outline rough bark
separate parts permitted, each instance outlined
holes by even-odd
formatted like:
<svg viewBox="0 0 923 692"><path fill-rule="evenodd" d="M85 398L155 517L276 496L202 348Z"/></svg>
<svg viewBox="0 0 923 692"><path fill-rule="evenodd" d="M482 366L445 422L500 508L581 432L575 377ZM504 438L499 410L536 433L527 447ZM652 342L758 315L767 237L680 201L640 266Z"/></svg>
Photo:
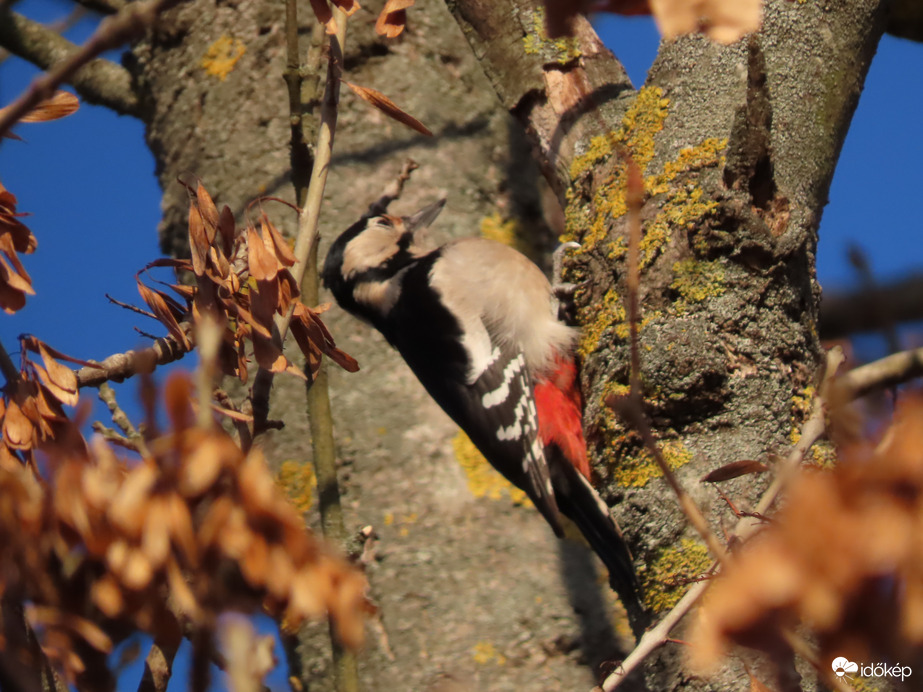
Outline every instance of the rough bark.
<svg viewBox="0 0 923 692"><path fill-rule="evenodd" d="M557 541L533 508L515 506L504 491L498 499L476 498L452 448L457 429L428 397L398 357L377 334L335 309L324 315L340 346L358 358L363 370L352 377L333 368L330 373L348 526L354 530L371 523L380 537L369 575L393 659L373 627L360 661L365 689L406 690L448 689L447 685L487 690L590 689L595 682L594 666L622 653L611 595L597 580L597 565L584 546ZM331 237L353 222L390 182L408 155L421 164L393 211L407 214L443 195L449 203L431 233L434 242L476 233L501 208L528 211L523 225L542 225L534 218L539 195L524 183L539 176L519 162L512 170L508 144L510 121L480 70L460 32L442 4L433 0L415 5L405 37L388 43L371 30L381 1L351 18L344 65L348 81L383 91L437 134L429 140L383 117L345 92L322 221L322 256ZM166 251L183 252L187 203L176 176L200 176L219 204L228 203L239 214L252 198L265 193L292 199L281 5L261 3L213 3L201 0L174 10L148 43L136 47L134 69L146 108L147 134L164 192L161 240ZM266 439L267 456L277 462L310 459L308 424L302 418L304 387L296 380L276 377L270 415L286 419L286 429ZM314 638L299 642L299 666L312 691L329 689L329 643L322 625ZM222 37L239 40L246 50L223 81L202 68L209 49ZM268 207L275 220L294 223L293 215L280 206ZM300 17L312 16L305 2Z"/></svg>
<svg viewBox="0 0 923 692"><path fill-rule="evenodd" d="M664 43L642 90L628 90L612 57L601 52L584 26L572 43L534 38L535 15L528 2L459 0L448 2L505 106L525 124L547 165L543 167L567 208L568 235L583 244L572 264L571 279L588 283L577 295L587 410L585 421L598 473L635 555L649 607L662 612L682 591L664 586L665 575L693 577L710 563L636 435L622 425L603 402L606 395L622 393L628 380L628 332L621 298L625 290L625 160L629 154L644 170L647 196L642 215L642 374L647 411L666 455L687 488L710 515L717 532L733 518L726 505L697 479L724 463L784 451L804 414L803 401L813 383L820 350L817 329L819 292L814 273L816 232L836 161L870 61L885 26L885 3L873 0L824 6L775 0L767 1L762 31L727 48L695 36ZM676 647L649 664L645 677L650 690L725 688L738 684L744 671L733 665L715 682L686 681ZM738 507L751 505L761 486L750 478L724 485Z"/></svg>

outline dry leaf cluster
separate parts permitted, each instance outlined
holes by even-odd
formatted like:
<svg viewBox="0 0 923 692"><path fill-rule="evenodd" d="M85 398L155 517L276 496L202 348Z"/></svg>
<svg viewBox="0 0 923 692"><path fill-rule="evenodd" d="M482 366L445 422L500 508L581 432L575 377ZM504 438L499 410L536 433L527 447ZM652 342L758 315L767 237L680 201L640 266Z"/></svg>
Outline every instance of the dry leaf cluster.
<svg viewBox="0 0 923 692"><path fill-rule="evenodd" d="M35 251L38 243L31 230L18 219L25 215L16 211L17 198L0 183L0 305L6 313L11 314L25 306L26 295L34 295L30 277L18 257L18 253L29 254Z"/></svg>
<svg viewBox="0 0 923 692"><path fill-rule="evenodd" d="M923 648L923 476L923 397L917 396L903 401L882 441L876 446L863 441L852 442L842 450L838 467L831 472L806 471L792 484L785 507L778 513L771 526L745 546L709 590L691 638L694 664L699 670L714 668L733 643L775 652L787 650L786 633L803 623L818 639L824 665L838 655L861 661L880 660L910 664L921 659Z"/></svg>
<svg viewBox="0 0 923 692"><path fill-rule="evenodd" d="M133 464L117 457L104 439L96 437L88 444L54 445L43 462L43 476L11 454L0 457L0 591L31 604L30 614L46 654L84 689L106 689L111 682L105 661L115 639L137 628L162 637L191 628L210 633L220 612L231 610L251 612L263 609L290 625L329 614L343 643L354 647L362 640L366 581L359 572L328 551L307 532L302 517L285 499L258 450L245 454L222 430L193 427L191 383L183 376L173 376L166 385L165 400L171 424L168 433L147 441L148 456Z"/></svg>
<svg viewBox="0 0 923 692"><path fill-rule="evenodd" d="M415 4L415 0L387 0L376 21L376 32L387 38L395 38L402 33L406 25L406 10ZM335 34L337 30L337 23L327 0L310 0L313 11L318 21L325 25L327 34ZM339 8L348 18L360 8L359 3L354 0L330 0L331 4Z"/></svg>
<svg viewBox="0 0 923 692"><path fill-rule="evenodd" d="M33 454L41 445L56 441L61 444L73 444L73 426L64 412L62 405L76 406L78 400L77 381L75 372L55 359L62 359L84 365L90 364L70 358L33 337L26 336L20 339L22 358L21 370L17 379L8 383L0 400L0 428L2 432L0 443L0 465L19 464L16 454L27 460L34 468L35 462ZM29 354L39 354L42 362L33 361Z"/></svg>
<svg viewBox="0 0 923 692"><path fill-rule="evenodd" d="M26 295L34 295L30 277L19 259L18 254L29 254L34 252L37 246L36 238L29 229L18 219L26 215L16 211L17 198L0 183L0 307L9 315L25 306ZM79 108L79 103L74 95L63 91L58 91L52 97L41 102L31 111L21 118L19 122L42 122L62 118L75 112ZM15 135L7 132L6 137L20 139ZM1 114L9 107L0 108Z"/></svg>
<svg viewBox="0 0 923 692"><path fill-rule="evenodd" d="M156 317L178 343L188 350L193 348L189 337L190 323L199 323L206 315L222 328L222 339L218 354L218 363L222 372L246 382L248 360L246 346L251 342L255 361L260 367L275 373L286 371L304 378L302 370L286 358L272 337L274 316L293 311L290 329L306 359L306 365L312 376L318 371L323 353L350 373L359 369L353 358L336 347L332 336L318 316L326 307L311 309L299 300L299 289L289 269L296 260L287 242L265 214L261 212L258 232L253 222L241 231L237 231L231 210L225 205L220 213L208 192L200 183L194 192L190 189L189 235L191 260L163 259L152 262L145 268L169 267L195 275L195 286L168 284L183 302L162 291L150 288L137 277L139 292Z"/></svg>

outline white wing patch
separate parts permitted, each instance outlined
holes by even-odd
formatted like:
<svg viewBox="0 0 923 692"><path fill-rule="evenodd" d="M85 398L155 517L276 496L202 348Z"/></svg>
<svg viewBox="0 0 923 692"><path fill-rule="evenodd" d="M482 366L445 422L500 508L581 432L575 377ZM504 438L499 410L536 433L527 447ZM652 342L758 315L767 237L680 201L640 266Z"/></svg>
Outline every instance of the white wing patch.
<svg viewBox="0 0 923 692"><path fill-rule="evenodd" d="M521 371L525 364L524 356L520 355L508 363L503 373L503 380L500 386L490 392L485 393L482 398L482 405L486 408L491 408L505 402L510 394L510 386L513 380ZM501 355L500 349L495 347L492 356L492 361L496 361Z"/></svg>

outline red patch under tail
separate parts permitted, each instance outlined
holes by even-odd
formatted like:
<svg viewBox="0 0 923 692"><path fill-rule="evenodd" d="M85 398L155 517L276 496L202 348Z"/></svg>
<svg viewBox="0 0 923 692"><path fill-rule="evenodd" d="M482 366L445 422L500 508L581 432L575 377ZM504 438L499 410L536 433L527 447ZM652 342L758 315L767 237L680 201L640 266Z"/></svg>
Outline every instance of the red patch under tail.
<svg viewBox="0 0 923 692"><path fill-rule="evenodd" d="M576 366L572 358L558 355L555 359L555 366L549 376L536 378L535 395L540 439L545 446L555 444L576 469L589 480L590 472L582 424L582 397L578 386Z"/></svg>

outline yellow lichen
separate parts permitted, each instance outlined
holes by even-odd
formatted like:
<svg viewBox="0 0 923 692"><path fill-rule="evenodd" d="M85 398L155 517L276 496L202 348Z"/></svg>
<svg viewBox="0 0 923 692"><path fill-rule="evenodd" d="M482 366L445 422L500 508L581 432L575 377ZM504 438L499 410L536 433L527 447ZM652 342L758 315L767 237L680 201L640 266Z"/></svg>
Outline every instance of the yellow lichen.
<svg viewBox="0 0 923 692"><path fill-rule="evenodd" d="M673 161L666 162L662 171L645 178L645 188L648 195L669 194L655 218L644 225L640 250L642 270L649 266L669 239L674 229L691 229L694 224L717 208L717 203L704 197L703 189L696 187L673 187L669 184L681 174L723 164L727 139L708 138L696 146L684 148ZM585 153L575 158L570 169L573 180L615 151L622 149L630 153L643 170L653 157L655 136L660 130L667 111L668 100L658 98L663 92L641 90L636 103L623 120L622 127L615 133L594 138ZM573 190L567 192L566 224L569 230L562 240L580 239L586 246L594 246L607 236L610 221L626 213L624 193L626 181L624 167L620 166L610 179L599 184L594 194L593 214L590 219ZM625 239L620 237L609 246L609 257L613 259L623 257L627 251Z"/></svg>
<svg viewBox="0 0 923 692"><path fill-rule="evenodd" d="M516 219L504 219L500 213L495 213L483 218L480 225L480 232L482 237L497 241L525 253L526 249L521 239L519 223Z"/></svg>
<svg viewBox="0 0 923 692"><path fill-rule="evenodd" d="M234 68L236 64L246 52L246 47L241 40L221 35L208 49L201 61L202 68L210 75L217 77L223 81Z"/></svg>
<svg viewBox="0 0 923 692"><path fill-rule="evenodd" d="M690 305L720 296L726 290L724 265L718 261L707 261L688 258L674 263L673 268L674 278L670 287L680 295L676 307L680 313Z"/></svg>
<svg viewBox="0 0 923 692"><path fill-rule="evenodd" d="M662 194L668 192L668 184L676 178L679 174L699 170L724 163L724 151L727 146L727 139L708 138L702 141L699 145L682 149L674 160L666 163L661 173L647 177L645 181L645 188L651 195Z"/></svg>
<svg viewBox="0 0 923 692"><path fill-rule="evenodd" d="M626 318L625 308L618 294L614 289L610 289L599 303L582 307L578 321L583 325L578 346L578 352L582 359L586 358L600 347L603 338L608 329L624 322Z"/></svg>
<svg viewBox="0 0 923 692"><path fill-rule="evenodd" d="M634 101L616 131L592 138L586 150L572 161L570 168L571 181L577 181L583 174L614 153L624 153L630 155L643 172L654 155L655 136L661 130L668 111L669 100L663 97L663 90L658 87L643 87L637 94ZM626 174L624 165L619 165L609 179L602 182L594 193L592 219L584 219L577 217L584 205L572 188L567 191L566 224L569 231L565 234L569 240L579 239L586 247L594 247L607 236L609 221L626 213L625 196Z"/></svg>
<svg viewBox="0 0 923 692"><path fill-rule="evenodd" d="M849 685L856 692L893 692L894 686L888 680L888 678L868 678L860 676L853 676L849 678Z"/></svg>
<svg viewBox="0 0 923 692"><path fill-rule="evenodd" d="M277 476L277 483L282 487L293 506L300 512L307 512L313 504L313 494L316 483L315 471L312 463L289 460L281 463Z"/></svg>
<svg viewBox="0 0 923 692"><path fill-rule="evenodd" d="M582 53L579 48L579 41L573 37L563 37L556 39L550 39L545 30L545 19L544 8L538 7L531 12L531 28L522 40L524 52L530 55L541 55L545 63L556 63L564 65L580 57Z"/></svg>
<svg viewBox="0 0 923 692"><path fill-rule="evenodd" d="M613 478L619 485L627 487L644 487L650 480L662 477L662 472L656 461L646 449L641 449L636 456L629 456L625 455L618 458L612 471ZM692 460L692 453L680 440L660 442L660 451L669 468L675 470L688 463Z"/></svg>
<svg viewBox="0 0 923 692"><path fill-rule="evenodd" d="M476 643L472 651L472 657L476 664L484 665L493 662L501 666L506 664L507 659L502 653L501 654L491 642L481 641Z"/></svg>
<svg viewBox="0 0 923 692"><path fill-rule="evenodd" d="M639 333L643 331L648 325L662 317L662 312L655 310L643 313L639 326ZM630 326L627 320L616 325L614 332L619 339L626 340L630 338Z"/></svg>
<svg viewBox="0 0 923 692"><path fill-rule="evenodd" d="M678 545L665 548L642 575L644 604L655 613L664 612L676 605L685 593L690 582L706 573L712 563L712 559L704 545L693 539L682 538Z"/></svg>
<svg viewBox="0 0 923 692"><path fill-rule="evenodd" d="M831 470L837 465L838 459L836 448L828 441L817 441L811 448L808 459L812 465L824 470Z"/></svg>
<svg viewBox="0 0 923 692"><path fill-rule="evenodd" d="M452 441L452 447L456 459L462 467L465 473L469 489L475 497L499 500L506 494L517 505L526 505L530 503L526 493L513 485L491 467L487 461L463 431L459 431Z"/></svg>

